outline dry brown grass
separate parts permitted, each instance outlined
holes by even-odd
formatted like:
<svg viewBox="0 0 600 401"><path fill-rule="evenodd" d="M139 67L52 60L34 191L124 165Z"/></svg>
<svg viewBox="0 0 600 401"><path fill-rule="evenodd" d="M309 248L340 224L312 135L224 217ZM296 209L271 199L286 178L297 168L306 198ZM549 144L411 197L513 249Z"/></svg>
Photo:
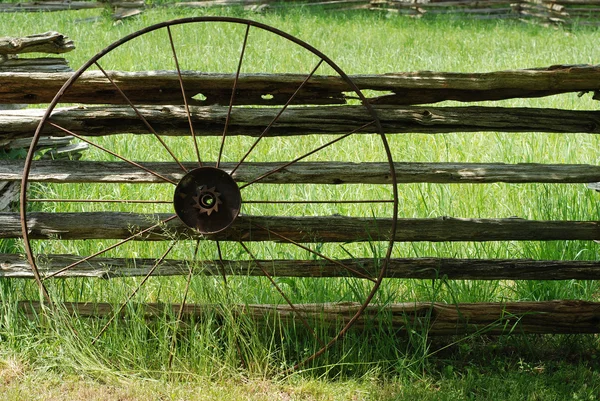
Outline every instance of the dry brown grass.
<svg viewBox="0 0 600 401"><path fill-rule="evenodd" d="M237 400L252 401L260 401L264 400L281 401L303 400L307 401L364 400L379 399L375 394L389 393L390 389L386 389L370 382L360 384L357 382L329 383L316 380L280 382L262 379L221 381L202 381L170 382L129 379L111 383L102 383L74 375L68 376L45 372L37 372L13 357L0 361L0 399L7 401L37 400L52 401L152 401L175 400L198 401L216 400L231 401Z"/></svg>

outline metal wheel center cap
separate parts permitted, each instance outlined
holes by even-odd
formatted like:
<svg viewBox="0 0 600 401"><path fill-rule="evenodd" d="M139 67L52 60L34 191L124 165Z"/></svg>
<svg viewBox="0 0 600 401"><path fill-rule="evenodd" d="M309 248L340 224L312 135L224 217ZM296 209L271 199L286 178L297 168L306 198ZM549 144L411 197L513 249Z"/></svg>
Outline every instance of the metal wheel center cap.
<svg viewBox="0 0 600 401"><path fill-rule="evenodd" d="M174 207L177 215L183 223L203 234L211 234L219 232L230 226L238 215L241 207L241 196L238 186L230 175L223 170L211 167L201 167L188 172L180 181L176 187L174 194Z"/></svg>

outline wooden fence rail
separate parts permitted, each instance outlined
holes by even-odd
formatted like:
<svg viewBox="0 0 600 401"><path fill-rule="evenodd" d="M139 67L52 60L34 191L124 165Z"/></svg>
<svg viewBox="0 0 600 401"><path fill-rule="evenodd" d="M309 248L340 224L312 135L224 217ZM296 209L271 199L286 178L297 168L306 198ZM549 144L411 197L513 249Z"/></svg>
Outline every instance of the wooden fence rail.
<svg viewBox="0 0 600 401"><path fill-rule="evenodd" d="M145 0L99 0L101 1L85 0L76 1L70 0L33 0L29 1L0 4L0 13L31 12L48 12L108 8L113 11L113 19L119 20L140 14L145 7Z"/></svg>
<svg viewBox="0 0 600 401"><path fill-rule="evenodd" d="M155 276L180 276L189 274L190 267L194 275L221 276L224 270L230 276L264 276L269 275L273 277L310 277L314 278L351 276L359 278L377 271L380 267L376 260L369 258L345 259L338 261L353 270L342 268L336 263L325 260L292 260L284 259L249 261L245 260L205 260L193 262L175 259L166 259L155 269L156 260L145 258L94 258L65 271L59 272L63 267L76 262L82 258L78 255L52 254L39 257L40 270L43 275L56 275L60 278L85 277L108 279L123 277L143 277L151 272ZM424 258L392 258L385 272L385 278L400 279L500 280L600 280L600 261L569 261L518 259L486 259ZM30 265L20 254L0 254L0 277L33 279L34 275Z"/></svg>
<svg viewBox="0 0 600 401"><path fill-rule="evenodd" d="M585 183L600 182L600 166L580 164L545 164L527 163L517 164L495 163L438 163L394 162L397 183L418 183L422 182L444 184L461 183L468 184L505 182L510 183ZM29 177L31 182L80 183L160 183L164 182L157 176L123 162L108 163L89 161L74 162L62 160L38 160L33 163L33 170ZM262 184L390 184L389 164L374 162L355 163L333 162L305 162L284 168L280 174L270 176L262 180ZM247 182L272 170L282 164L275 162L260 163L248 162L239 167L232 177L239 182ZM18 181L22 180L23 160L0 160L0 181ZM183 175L180 169L171 163L161 162L145 163L150 170L175 181L180 180ZM234 163L225 162L220 165L226 171L233 171ZM195 165L186 162L184 166L189 169ZM216 163L207 161L209 165Z"/></svg>
<svg viewBox="0 0 600 401"><path fill-rule="evenodd" d="M430 15L451 14L468 18L487 19L517 19L551 25L569 25L573 24L600 25L600 3L596 0L582 0L578 1L564 0L319 0L207 0L201 1L187 0L185 1L174 1L164 5L185 8L238 7L259 11L288 7L317 7L335 10L364 9L390 12L405 16L420 17ZM40 12L104 8L109 7L114 10L113 18L118 19L139 15L146 5L144 0L106 0L100 1L42 0L0 4L0 12Z"/></svg>
<svg viewBox="0 0 600 401"><path fill-rule="evenodd" d="M551 67L481 73L461 73L424 71L375 75L356 75L350 77L361 91L376 91L367 93L372 104L382 105L410 105L454 100L466 102L540 97L572 92L591 92L593 96L598 97L600 74L600 65L556 65ZM109 73L113 80L133 102L142 102L146 104L181 104L181 91L177 73L173 71L141 72L122 72L114 71ZM0 94L3 103L25 103L29 104L48 103L72 74L32 74L14 72L0 73ZM239 104L252 104L275 105L284 103L306 76L290 74L280 75L242 74L237 85L239 92L236 98ZM193 105L209 105L228 101L235 74L218 74L183 72L182 78L188 102ZM65 94L64 101L90 104L125 103L101 72L93 71L85 73L77 83ZM346 84L338 77L323 76L314 78L307 85L305 91L296 95L295 104L341 104L355 95L346 92ZM271 95L267 100L263 95Z"/></svg>
<svg viewBox="0 0 600 401"><path fill-rule="evenodd" d="M290 239L297 242L355 242L384 241L390 238L392 219L380 218L374 219L340 216L281 217L269 216L239 216L230 229L213 235L202 235L187 227L178 220L144 233L139 239L147 241L163 241L176 235L186 238L206 238L223 241L267 241L286 242ZM397 241L499 241L522 240L539 241L562 240L595 240L600 238L600 221L545 221L516 218L494 219L474 219L445 217L400 219L394 236ZM78 213L29 213L29 236L33 239L125 239L168 219L172 214L139 214L123 212L82 212ZM22 233L18 214L0 213L1 232L0 238L20 238ZM286 238L276 237L273 233L277 233Z"/></svg>
<svg viewBox="0 0 600 401"><path fill-rule="evenodd" d="M383 108L377 110L384 130L391 134L411 133L486 132L551 132L600 134L600 111L576 111L532 108L452 107L415 107L411 108ZM349 132L363 126L356 134L376 132L376 128L368 124L372 121L361 106L339 106L341 107L308 108L288 111L269 132L266 137L318 134L336 134ZM140 124L136 113L127 107L78 108L58 109L51 119L54 126L49 126L44 134L58 136L72 135L78 132L90 137L127 132L137 134L146 134L146 127ZM152 126L169 136L185 136L189 131L189 124L184 107L141 107L137 109ZM231 113L230 135L260 136L264 128L277 113L277 109L237 109ZM42 110L7 111L0 118L0 137L7 139L24 138L30 136L42 116ZM207 136L218 136L222 134L219 123L223 123L229 110L226 106L191 108L193 113L192 120Z"/></svg>

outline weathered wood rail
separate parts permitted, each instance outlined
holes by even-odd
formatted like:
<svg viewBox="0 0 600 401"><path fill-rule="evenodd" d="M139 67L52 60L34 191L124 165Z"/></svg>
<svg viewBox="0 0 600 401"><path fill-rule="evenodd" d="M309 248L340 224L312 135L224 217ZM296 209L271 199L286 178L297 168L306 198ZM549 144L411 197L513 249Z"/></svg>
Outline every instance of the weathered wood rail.
<svg viewBox="0 0 600 401"><path fill-rule="evenodd" d="M410 105L439 102L449 100L469 102L541 97L570 92L589 92L598 97L598 82L600 78L600 65L556 65L551 67L481 73L462 73L425 71L376 75L356 75L350 77L360 90L380 91L368 98L371 103L379 105ZM111 78L133 102L147 104L180 104L182 95L176 71L136 72L116 72L111 72ZM71 74L36 74L11 72L0 74L0 94L3 103L24 103L28 104L49 103ZM293 74L277 75L253 74L241 74L237 85L238 91L236 98L238 104L278 105L286 102L306 76ZM187 72L183 70L182 79L189 105L227 104L235 75ZM101 73L92 71L85 73L65 95L64 101L91 104L125 104L113 86ZM353 93L345 93L346 85L339 77L315 77L295 99L294 104L343 104L349 98L353 98ZM266 93L273 96L268 99L263 98ZM204 101L197 98L200 94L204 96Z"/></svg>
<svg viewBox="0 0 600 401"><path fill-rule="evenodd" d="M381 9L413 17L421 17L429 15L450 14L480 19L519 19L523 21L540 23L546 25L569 25L573 24L592 25L600 25L600 3L596 0L500 0L421 0L417 1L409 0L371 0L370 9Z"/></svg>
<svg viewBox="0 0 600 401"><path fill-rule="evenodd" d="M40 257L41 271L44 275L55 275L60 278L77 277L91 277L105 279L124 277L142 277L151 272L155 276L179 276L188 274L191 266L192 273L197 275L220 276L224 268L228 275L251 276L264 276L264 272L257 265L262 265L270 276L277 277L346 277L351 276L362 277L355 272L369 275L378 270L379 264L373 259L360 258L340 260L343 265L353 268L354 272L328 260L292 260L284 259L251 261L233 260L214 261L210 260L196 262L190 265L189 261L174 259L166 259L152 271L157 260L144 258L94 258L60 273L60 269L81 259L78 255L53 254ZM569 261L518 259L462 259L440 258L393 258L385 271L385 278L476 280L538 280L541 276L546 280L600 280L600 263L596 261ZM34 279L34 275L30 266L21 255L3 253L0 257L0 269L2 277Z"/></svg>
<svg viewBox="0 0 600 401"><path fill-rule="evenodd" d="M52 31L46 33L17 38L5 37L0 38L0 54L18 54L35 52L33 53L53 53L57 54L69 52L75 49L73 41L61 34Z"/></svg>
<svg viewBox="0 0 600 401"><path fill-rule="evenodd" d="M49 12L106 8L112 9L113 13L113 19L118 20L134 16L140 14L145 7L145 0L99 0L101 1L85 0L76 1L70 0L32 0L20 2L0 4L0 13L31 12Z"/></svg>
<svg viewBox="0 0 600 401"><path fill-rule="evenodd" d="M527 163L517 164L495 163L415 163L394 162L398 183L481 183L505 182L510 183L590 183L600 181L600 166L580 164L547 164ZM146 171L138 169L125 162L114 162L110 163L89 161L74 162L65 160L38 160L33 163L34 170L30 175L30 182L79 183L91 182L102 183L164 183L160 178ZM286 167L282 173L265 178L262 182L266 184L351 184L355 183L372 184L391 184L388 164L375 162L354 163L338 162L306 162ZM234 179L239 182L247 182L255 177L265 174L281 164L276 162L262 163L249 162L242 165L233 175ZM7 181L20 181L24 162L21 160L0 160L0 177ZM183 175L180 169L167 162L154 162L145 164L149 169L175 181L180 180ZM231 171L235 167L233 163L225 162L220 165L226 171ZM189 170L195 166L191 163L182 163Z"/></svg>
<svg viewBox="0 0 600 401"><path fill-rule="evenodd" d="M395 13L399 15L419 18L429 15L451 14L468 18L487 19L519 19L523 21L540 23L546 25L600 25L600 3L596 0L417 0L263 0L206 0L202 1L186 0L167 3L163 5L182 8L241 7L256 11L295 7L316 7L333 10L346 10L365 9ZM109 7L113 9L113 18L118 20L140 14L146 6L145 0L83 0L79 1L67 0L32 0L23 2L0 4L0 13L17 12L45 12L104 8Z"/></svg>
<svg viewBox="0 0 600 401"><path fill-rule="evenodd" d="M377 108L384 131L388 133L427 133L431 134L454 132L529 132L600 133L600 111L577 111L529 108L471 107L460 108L450 107L418 107L400 108ZM83 130L91 137L129 132L136 134L146 134L146 127L138 123L138 114L126 106L121 107L81 108L58 109L50 121L55 124L44 131L46 135L60 136L71 135L72 131ZM372 121L360 105L289 110L265 136L269 137L314 134L335 134L349 131L358 126L365 125ZM189 124L184 106L152 107L140 106L138 110L152 126L169 136L184 136L188 132ZM236 109L231 114L229 135L261 136L264 127L277 115L278 109ZM0 136L11 139L28 137L44 113L38 110L17 110L5 113L0 119ZM192 120L207 136L221 136L220 124L227 118L228 108L224 106L190 108L193 113ZM360 133L376 133L376 126L366 126Z"/></svg>
<svg viewBox="0 0 600 401"><path fill-rule="evenodd" d="M577 301L551 301L547 302L469 303L455 305L424 302L394 304L383 307L369 305L352 328L358 330L380 330L382 326L400 335L405 334L410 330L427 330L430 335L446 335L479 334L495 335L508 334L561 334L600 333L600 303ZM321 327L327 324L338 326L348 321L356 312L361 305L354 303L338 303L334 304L318 304L296 305L293 309L286 305L247 305L236 308L228 305L226 316L236 315L253 318L258 322L273 322L269 317L276 315L283 324L296 322L298 314L304 315L305 320L318 322ZM144 304L134 309L147 318L155 318L168 314L175 316L182 310L182 319L200 319L205 316L217 317L224 314L222 306L212 305L186 305ZM76 317L90 317L94 318L113 315L117 311L112 304L65 303L64 308ZM17 306L24 314L35 317L42 311L38 302L22 302Z"/></svg>
<svg viewBox="0 0 600 401"><path fill-rule="evenodd" d="M28 73L39 72L46 73L73 72L65 58L53 57L19 58L17 55L27 53L43 53L60 54L72 51L75 47L73 41L67 37L57 32L50 31L42 34L33 35L25 37L0 37L0 73L6 73L11 74L19 72ZM15 103L7 100L1 103ZM15 102L21 104L25 104L29 102Z"/></svg>
<svg viewBox="0 0 600 401"><path fill-rule="evenodd" d="M566 110L485 106L447 107L427 104L451 100L466 102L538 97L567 93L589 93L598 101L600 67L588 65L563 66L474 74L423 72L351 77L359 89L374 91L367 101L374 105L384 131L391 136L407 133L500 132L600 133L600 112L593 110ZM229 113L226 107L235 75L182 72L181 80L191 111L189 120L182 102L182 89L176 71L140 72L109 72L114 85L98 72L87 73L64 95L63 102L84 104L56 109L44 134L67 138L73 135L92 144L97 137L123 133L148 134L139 117L114 89L120 87L146 121L163 135L188 136L191 123L202 136L220 136ZM515 218L400 218L393 234L391 218L374 219L342 216L265 216L241 215L228 230L202 238L221 241L255 241L321 243L384 241L392 237L397 241L519 241L600 240L600 221L546 221ZM489 333L575 333L600 332L600 304L578 301L555 301L542 303L504 303L447 305L431 303L393 304L383 309L370 305L355 327L368 329L370 320L387 318L394 329L402 331L406 325L423 324L432 334ZM320 260L198 260L164 259L158 266L155 259L127 257L95 257L82 261L80 254L49 254L36 257L43 276L112 278L154 275L222 275L224 270L230 275L297 277L357 277L371 279L382 268L376 259ZM600 262L564 260L427 258L392 258L383 274L383 278L499 280L600 280ZM179 235L190 242L200 236L170 214L107 212L67 213L30 212L27 216L30 239L66 240L125 239L160 241ZM500 182L582 184L600 182L600 166L588 164L490 163L404 163L393 163L398 183L483 184ZM360 127L355 136L376 132L369 116L339 78L321 76L312 78L266 136L280 137L346 133ZM172 162L145 162L146 171L123 161L35 160L29 176L30 183L108 183L153 184L180 181L184 171ZM240 74L236 104L256 106L233 108L227 134L259 137L280 108L268 107L284 104L306 76L296 75ZM331 162L301 161L261 180L263 185L302 184L391 184L390 165L384 162ZM7 104L36 104L49 102L71 73L0 73L0 100ZM356 314L357 304L314 305L298 304L295 312L282 305L248 305L242 312L257 317L276 313L286 322L299 313L312 318L317 315L336 323ZM0 144L29 141L43 114L43 109L0 110ZM236 163L224 162L219 166L242 184L282 166L281 161ZM0 253L0 278L34 278L30 264L20 255ZM18 213L0 213L0 238L21 238L21 225ZM15 183L22 179L23 160L0 160L0 181ZM67 309L80 316L100 316L114 313L113 305L66 304ZM144 305L148 318L163 313L167 307L177 312L179 305ZM184 316L201 317L210 306L185 305ZM39 309L39 304L26 301L19 306L26 315ZM184 162L183 169L192 169L196 164ZM153 199L167 204L173 199Z"/></svg>
<svg viewBox="0 0 600 401"><path fill-rule="evenodd" d="M600 237L600 221L541 221L516 218L496 219L473 219L444 217L428 219L399 219L397 229L394 235L396 241L484 241L535 240L543 241L556 240L595 240ZM391 219L381 218L377 220L342 216L288 217L260 216L239 216L230 229L208 237L215 240L228 241L277 241L284 242L289 239L299 242L353 242L384 241L390 237ZM173 214L141 214L110 212L75 213L29 213L30 238L35 239L126 239L138 232L145 231ZM163 226L146 232L139 239L149 241L166 240L176 234L190 239L207 237L188 228L180 221L171 221ZM0 214L0 222L3 228L0 238L18 238L22 235L20 221L16 214ZM287 239L273 237L273 233L278 233Z"/></svg>
<svg viewBox="0 0 600 401"><path fill-rule="evenodd" d="M13 3L8 3L0 4L0 12L48 12L55 11L76 10L96 8L105 6L104 2L90 1L81 0L83 1L59 0L38 0L36 1L28 1Z"/></svg>
<svg viewBox="0 0 600 401"><path fill-rule="evenodd" d="M453 14L464 14L470 18L487 19L495 19L518 18L519 13L515 6L515 2L507 0L495 0L473 1L472 0L432 1L415 2L408 0L373 0L370 2L372 9L381 9L401 15L416 17L422 17L426 15Z"/></svg>

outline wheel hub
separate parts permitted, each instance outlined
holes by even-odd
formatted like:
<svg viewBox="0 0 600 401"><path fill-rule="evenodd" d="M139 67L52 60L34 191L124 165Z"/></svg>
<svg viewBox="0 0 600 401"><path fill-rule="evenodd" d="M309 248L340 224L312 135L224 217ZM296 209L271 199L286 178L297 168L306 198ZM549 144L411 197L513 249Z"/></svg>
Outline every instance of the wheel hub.
<svg viewBox="0 0 600 401"><path fill-rule="evenodd" d="M209 217L212 212L218 212L219 205L223 203L220 198L220 193L216 191L216 187L208 188L205 184L197 189L197 196L192 197L195 203L193 207L199 210L199 214L206 213Z"/></svg>
<svg viewBox="0 0 600 401"><path fill-rule="evenodd" d="M201 167L188 172L177 185L174 194L174 207L177 215L183 223L203 234L211 234L219 232L230 226L239 214L241 203L241 196L238 186L229 174L223 170L211 167Z"/></svg>

